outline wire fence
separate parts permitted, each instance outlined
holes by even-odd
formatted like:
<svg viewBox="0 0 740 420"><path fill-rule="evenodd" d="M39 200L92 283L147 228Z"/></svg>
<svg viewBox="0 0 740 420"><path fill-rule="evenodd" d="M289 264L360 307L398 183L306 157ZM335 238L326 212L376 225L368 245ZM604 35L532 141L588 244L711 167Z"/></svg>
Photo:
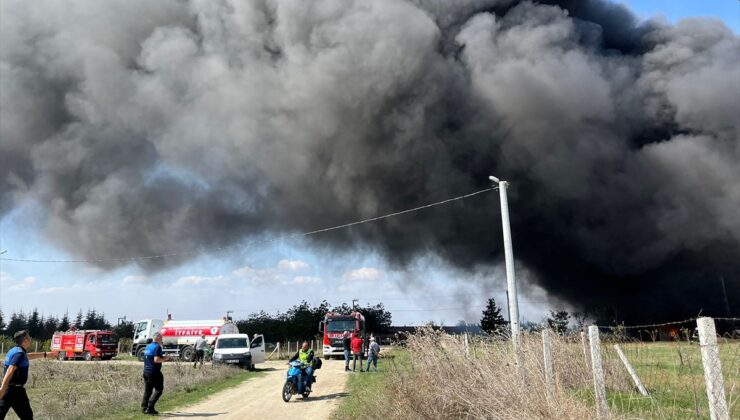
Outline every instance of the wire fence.
<svg viewBox="0 0 740 420"><path fill-rule="evenodd" d="M608 328L591 327L588 331L551 341L552 367L555 376L552 387L565 385L575 394L594 403L597 417L617 416L631 418L692 419L710 419L727 420L740 417L740 339L736 335L733 319L700 318L691 320L635 328L620 326ZM722 326L723 335L717 335L715 323ZM543 332L543 354L540 358L546 363L544 339ZM582 368L574 368L573 361L578 361ZM543 376L548 369L543 365Z"/></svg>
<svg viewBox="0 0 740 420"><path fill-rule="evenodd" d="M401 367L390 373L389 396L403 396L395 405L374 407L382 418L563 418L578 419L609 418L704 419L721 420L740 419L740 340L732 323L740 320L701 318L636 328L622 326L606 327L592 326L585 330L563 335L550 330L521 334L516 353L508 335L492 336L450 335L426 327L408 335L405 346L412 367ZM419 391L429 382L445 384L430 390L428 395Z"/></svg>

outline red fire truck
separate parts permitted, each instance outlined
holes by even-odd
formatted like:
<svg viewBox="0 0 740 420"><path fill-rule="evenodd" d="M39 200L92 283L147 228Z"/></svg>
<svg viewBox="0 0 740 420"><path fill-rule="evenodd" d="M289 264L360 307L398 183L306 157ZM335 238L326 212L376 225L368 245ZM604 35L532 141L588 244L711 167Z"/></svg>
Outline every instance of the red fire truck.
<svg viewBox="0 0 740 420"><path fill-rule="evenodd" d="M51 346L51 352L58 352L58 360L75 359L79 358L89 361L95 359L109 360L117 355L117 343L114 339L111 331L101 330L72 330L65 332L56 332L53 336Z"/></svg>
<svg viewBox="0 0 740 420"><path fill-rule="evenodd" d="M330 312L325 315L324 320L319 323L319 330L323 336L323 354L328 360L333 356L343 356L343 335L344 331L349 331L353 337L358 336L365 339L365 318L360 312L352 312L349 314L342 314ZM363 344L363 354L365 350L365 344Z"/></svg>

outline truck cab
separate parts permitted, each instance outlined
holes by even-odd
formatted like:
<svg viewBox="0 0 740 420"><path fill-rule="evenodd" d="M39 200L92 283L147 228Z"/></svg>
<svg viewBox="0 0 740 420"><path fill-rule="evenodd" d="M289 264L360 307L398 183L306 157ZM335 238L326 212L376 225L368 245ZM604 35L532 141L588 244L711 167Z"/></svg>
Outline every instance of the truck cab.
<svg viewBox="0 0 740 420"><path fill-rule="evenodd" d="M213 365L226 364L231 364L251 370L255 370L255 365L259 363L264 363L265 359L265 344L263 335L254 335L250 342L248 334L220 334L216 340L213 356Z"/></svg>
<svg viewBox="0 0 740 420"><path fill-rule="evenodd" d="M132 355L137 357L142 362L144 359L143 353L148 340L153 338L155 333L159 332L162 327L164 322L162 320L152 319L145 319L140 321L135 325L132 349Z"/></svg>
<svg viewBox="0 0 740 420"><path fill-rule="evenodd" d="M332 357L342 358L344 354L343 339L344 330L350 332L352 337L356 337L365 338L365 318L360 312L353 312L349 314L333 313L330 312L325 315L324 320L319 323L319 331L323 336L323 354L328 360ZM366 350L363 343L363 354Z"/></svg>

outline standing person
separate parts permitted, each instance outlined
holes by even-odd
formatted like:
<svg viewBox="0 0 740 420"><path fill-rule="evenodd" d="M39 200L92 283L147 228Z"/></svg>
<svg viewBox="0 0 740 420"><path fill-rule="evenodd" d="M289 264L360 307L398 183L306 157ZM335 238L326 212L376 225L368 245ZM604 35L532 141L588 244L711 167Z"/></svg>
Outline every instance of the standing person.
<svg viewBox="0 0 740 420"><path fill-rule="evenodd" d="M296 354L289 359L289 363L293 361L298 360L305 366L304 371L305 374L303 379L305 387L310 391L313 380L313 367L314 351L309 347L309 343L306 341L304 341L301 347Z"/></svg>
<svg viewBox="0 0 740 420"><path fill-rule="evenodd" d="M162 334L157 332L154 336L153 342L146 347L144 352L145 356L143 376L145 384L144 394L142 399L141 406L142 412L146 414L155 415L159 414L155 409L155 405L157 401L161 396L163 392L164 380L162 373L161 374L162 363L171 360L171 356L164 356L161 345L162 341Z"/></svg>
<svg viewBox="0 0 740 420"><path fill-rule="evenodd" d="M199 361L202 367L204 360L205 351L208 346L208 344L205 338L205 334L203 334L196 340L195 347L195 354L194 363L193 367L196 368Z"/></svg>
<svg viewBox="0 0 740 420"><path fill-rule="evenodd" d="M349 367L351 356L351 336L349 331L344 331L343 340L343 345L345 360L345 371L350 371Z"/></svg>
<svg viewBox="0 0 740 420"><path fill-rule="evenodd" d="M363 367L363 355L362 350L363 344L363 339L356 335L351 339L351 348L353 356L353 363L352 372L356 371L356 365L358 358L360 365L360 372L364 372Z"/></svg>
<svg viewBox="0 0 740 420"><path fill-rule="evenodd" d="M16 344L7 354L4 365L4 373L0 387L0 419L4 419L11 408L21 420L33 420L33 412L24 386L27 382L29 369L30 365L29 360L37 359L42 357L46 358L46 352L32 354L28 354L27 350L31 343L31 339L27 331L23 330L15 333L13 338Z"/></svg>
<svg viewBox="0 0 740 420"><path fill-rule="evenodd" d="M368 350L368 354L367 365L365 370L369 373L370 369L371 363L374 365L376 373L378 369L377 365L379 354L381 350L379 345L376 341L374 337L371 336L370 341L369 349Z"/></svg>

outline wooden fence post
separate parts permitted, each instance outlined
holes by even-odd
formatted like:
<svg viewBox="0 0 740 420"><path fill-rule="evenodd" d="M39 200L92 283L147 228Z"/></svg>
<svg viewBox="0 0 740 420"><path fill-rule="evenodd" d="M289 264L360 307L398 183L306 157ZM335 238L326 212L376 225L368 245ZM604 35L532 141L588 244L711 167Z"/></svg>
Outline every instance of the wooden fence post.
<svg viewBox="0 0 740 420"><path fill-rule="evenodd" d="M466 354L468 354L469 356L470 351L469 346L469 342L468 333L466 332L464 336L464 343Z"/></svg>
<svg viewBox="0 0 740 420"><path fill-rule="evenodd" d="M640 394L643 396L649 396L648 392L641 382L636 372L626 357L619 345L615 343L614 347L620 359L624 365L631 377Z"/></svg>
<svg viewBox="0 0 740 420"><path fill-rule="evenodd" d="M580 334L581 338L582 350L585 364L588 368L591 365L588 354L588 349L586 336L587 336L586 332L582 331Z"/></svg>
<svg viewBox="0 0 740 420"><path fill-rule="evenodd" d="M553 368L551 352L551 343L548 329L542 329L542 338L544 365L546 396L549 403L553 403L554 391L554 383Z"/></svg>
<svg viewBox="0 0 740 420"><path fill-rule="evenodd" d="M720 360L714 321L711 317L702 317L697 319L697 324L700 342L703 367L707 394L709 402L709 411L711 420L730 420L730 414L725 396L724 383Z"/></svg>
<svg viewBox="0 0 740 420"><path fill-rule="evenodd" d="M591 353L591 365L592 369L595 393L595 398L598 418L608 418L608 408L606 399L605 382L601 356L599 331L598 327L593 325L588 328Z"/></svg>

